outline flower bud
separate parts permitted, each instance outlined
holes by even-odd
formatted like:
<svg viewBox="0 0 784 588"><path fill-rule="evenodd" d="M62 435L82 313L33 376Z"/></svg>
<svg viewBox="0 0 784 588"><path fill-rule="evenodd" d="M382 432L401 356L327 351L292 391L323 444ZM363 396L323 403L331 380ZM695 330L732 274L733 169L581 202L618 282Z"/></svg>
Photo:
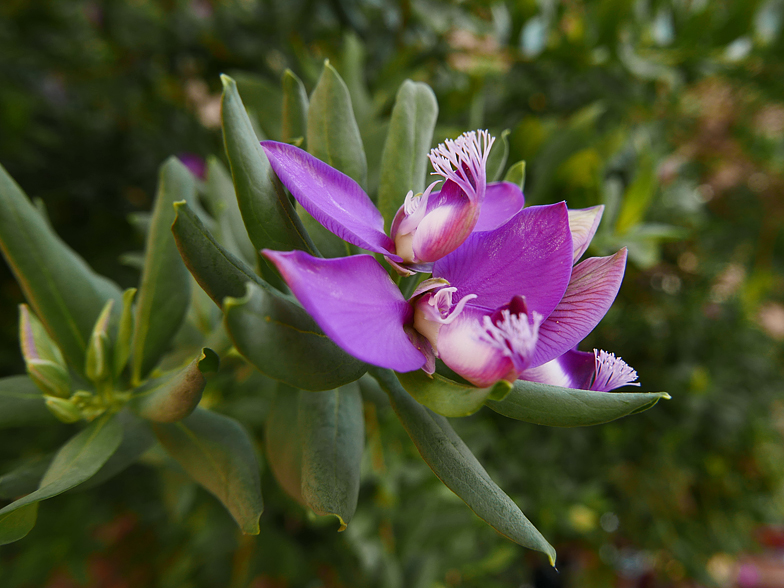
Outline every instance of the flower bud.
<svg viewBox="0 0 784 588"><path fill-rule="evenodd" d="M38 387L46 394L57 397L66 398L70 395L71 382L69 373L62 355L58 347L50 338L43 325L27 306L23 303L20 307L20 318L19 323L21 348L29 375Z"/></svg>
<svg viewBox="0 0 784 588"><path fill-rule="evenodd" d="M54 415L59 420L66 423L74 423L82 418L81 410L69 399L47 396L45 402L47 407Z"/></svg>
<svg viewBox="0 0 784 588"><path fill-rule="evenodd" d="M88 378L94 382L102 381L111 375L110 352L110 344L108 334L108 326L114 301L110 298L103 308L96 322L88 343L85 364L85 372Z"/></svg>

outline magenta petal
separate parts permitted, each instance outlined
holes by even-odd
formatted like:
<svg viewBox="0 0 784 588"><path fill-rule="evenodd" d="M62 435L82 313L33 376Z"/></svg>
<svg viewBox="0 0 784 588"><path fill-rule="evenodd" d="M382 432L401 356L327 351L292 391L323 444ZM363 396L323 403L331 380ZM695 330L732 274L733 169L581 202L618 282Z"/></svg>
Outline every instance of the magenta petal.
<svg viewBox="0 0 784 588"><path fill-rule="evenodd" d="M261 144L275 172L297 201L323 226L344 240L366 250L387 255L396 261L403 261L395 254L394 242L384 233L384 221L381 214L364 191L354 180L304 151L291 145L265 140Z"/></svg>
<svg viewBox="0 0 784 588"><path fill-rule="evenodd" d="M590 389L595 370L595 357L593 352L583 352L575 350L568 351L557 358L535 368L530 368L521 372L518 379L536 382L569 388L584 389Z"/></svg>
<svg viewBox="0 0 784 588"><path fill-rule="evenodd" d="M425 365L425 358L411 342L403 327L412 322L413 310L381 266L371 255L360 255L344 258L325 259L313 257L301 251L283 252L264 250L263 254L273 262L296 297L325 333L338 345L352 355L365 362L402 372L413 371Z"/></svg>
<svg viewBox="0 0 784 588"><path fill-rule="evenodd" d="M524 194L518 185L510 182L495 182L487 185L485 198L482 204L479 219L474 229L475 232L491 231L506 223L524 207Z"/></svg>
<svg viewBox="0 0 784 588"><path fill-rule="evenodd" d="M458 185L451 181L447 181L441 191L430 196L427 205L427 211L423 219L419 223L414 233L412 247L417 261L424 262L433 262L447 255L459 247L472 232L476 224L480 208L479 204L471 202Z"/></svg>
<svg viewBox="0 0 784 588"><path fill-rule="evenodd" d="M456 299L474 293L478 297L470 305L493 310L507 303L515 296L525 296L529 311L535 311L547 318L565 293L571 275L573 251L566 204L559 204L529 207L521 211L507 223L494 231L474 233L454 252L434 264L433 277L444 278L457 288Z"/></svg>
<svg viewBox="0 0 784 588"><path fill-rule="evenodd" d="M481 327L483 319L489 312L466 306L461 313L452 323L440 326L437 337L438 356L445 364L462 377L479 387L488 387L500 380L515 374L511 359L487 341L485 331Z"/></svg>
<svg viewBox="0 0 784 588"><path fill-rule="evenodd" d="M572 236L574 251L574 262L576 263L586 250L595 234L600 222L604 209L604 205L597 206L585 209L575 209L569 210L569 223Z"/></svg>
<svg viewBox="0 0 784 588"><path fill-rule="evenodd" d="M612 256L599 258L589 258L575 266L567 289L561 301L549 317L544 321L539 330L539 339L531 365L539 366L559 356L575 346L592 331L610 308L619 290L625 269L626 257L626 248Z"/></svg>

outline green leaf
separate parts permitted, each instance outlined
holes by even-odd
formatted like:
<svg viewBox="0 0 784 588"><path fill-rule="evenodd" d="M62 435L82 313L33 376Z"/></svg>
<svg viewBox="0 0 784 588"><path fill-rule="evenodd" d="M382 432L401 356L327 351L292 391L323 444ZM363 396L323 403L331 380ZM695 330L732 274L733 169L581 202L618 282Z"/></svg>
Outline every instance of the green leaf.
<svg viewBox="0 0 784 588"><path fill-rule="evenodd" d="M117 338L115 345L113 360L113 373L115 380L119 377L126 365L130 356L131 348L131 341L134 328L133 303L137 289L135 288L129 288L123 292L122 299L122 310L119 322Z"/></svg>
<svg viewBox="0 0 784 588"><path fill-rule="evenodd" d="M562 427L588 426L604 423L651 408L661 399L671 398L666 392L650 393L636 393L602 392L565 388L521 380L517 380L504 400L500 401L489 400L486 405L496 412L510 418L542 425Z"/></svg>
<svg viewBox="0 0 784 588"><path fill-rule="evenodd" d="M302 445L301 491L303 500L317 515L335 515L340 523L340 531L344 531L356 511L360 482L360 467L364 444L364 428L362 400L358 385L354 383L339 389L312 393L300 393L299 400L298 430Z"/></svg>
<svg viewBox="0 0 784 588"><path fill-rule="evenodd" d="M526 163L525 161L519 161L511 166L504 177L504 181L510 182L518 185L524 191Z"/></svg>
<svg viewBox="0 0 784 588"><path fill-rule="evenodd" d="M471 415L480 409L491 395L503 395L511 386L505 382L499 382L494 386L486 388L478 388L469 384L458 383L437 373L429 376L420 369L412 372L402 373L396 373L398 380L403 387L415 400L439 414L449 417L461 417Z"/></svg>
<svg viewBox="0 0 784 588"><path fill-rule="evenodd" d="M304 139L307 131L308 99L304 85L301 81L290 69L286 69L282 78L283 96L281 141L291 143L298 139Z"/></svg>
<svg viewBox="0 0 784 588"><path fill-rule="evenodd" d="M450 426L446 418L434 413L414 400L401 386L392 371L372 367L370 372L388 395L393 408L425 461L444 484L466 503L476 514L502 535L525 547L543 552L548 556L552 566L555 562L555 551L515 504L492 480L464 443Z"/></svg>
<svg viewBox="0 0 784 588"><path fill-rule="evenodd" d="M177 246L184 263L200 286L218 306L222 307L224 298L230 296L239 297L244 295L246 282L252 281L263 287L270 288L255 273L251 268L221 245L209 231L195 212L183 201L174 204L176 214L172 229Z"/></svg>
<svg viewBox="0 0 784 588"><path fill-rule="evenodd" d="M259 470L251 439L239 423L233 419L202 409L197 409L193 414L178 423L153 425L156 436L167 451L193 479L217 497L229 511L245 534L259 534L259 519L263 509Z"/></svg>
<svg viewBox="0 0 784 588"><path fill-rule="evenodd" d="M58 347L49 337L43 325L24 303L19 308L19 333L20 345L28 374L33 382L37 385L41 392L53 396L65 398L69 397L71 393L71 379L63 357Z"/></svg>
<svg viewBox="0 0 784 588"><path fill-rule="evenodd" d="M12 512L22 507L60 494L80 484L95 475L117 449L122 439L122 427L116 415L106 415L94 421L79 433L73 437L58 451L43 477L37 490L0 509L0 515Z"/></svg>
<svg viewBox="0 0 784 588"><path fill-rule="evenodd" d="M137 417L128 410L123 410L117 415L123 430L123 438L118 448L95 475L77 487L81 490L89 489L99 485L123 471L137 461L139 457L155 443L156 439L148 423Z"/></svg>
<svg viewBox="0 0 784 588"><path fill-rule="evenodd" d="M21 507L14 511L4 514L0 514L0 546L17 541L25 537L32 529L35 525L37 519L38 503L37 502Z"/></svg>
<svg viewBox="0 0 784 588"><path fill-rule="evenodd" d="M223 135L239 206L249 237L257 252L266 248L285 251L298 249L317 255L317 251L298 218L291 203L274 173L257 139L237 90L235 81L225 75L221 77L223 83L222 110ZM261 270L266 280L276 286L282 286L283 282L269 263L264 261Z"/></svg>
<svg viewBox="0 0 784 588"><path fill-rule="evenodd" d="M487 163L487 182L498 181L503 177L504 169L508 160L509 150L509 143L508 138L511 133L510 129L505 129L500 136L500 141L498 137L492 146Z"/></svg>
<svg viewBox="0 0 784 588"><path fill-rule="evenodd" d="M120 290L113 283L97 274L51 230L47 223L2 166L0 166L0 248L16 278L28 302L62 352L70 366L78 372L83 373L87 341L102 307L108 299L120 300Z"/></svg>
<svg viewBox="0 0 784 588"><path fill-rule="evenodd" d="M419 193L424 191L426 170L429 161L427 155L431 147L434 130L438 114L438 105L433 91L427 84L406 80L398 90L382 155L380 181L378 195L378 206L384 217L387 229L391 227L392 220L403 202L408 191Z"/></svg>
<svg viewBox="0 0 784 588"><path fill-rule="evenodd" d="M111 312L114 304L114 300L108 300L101 312L97 320L88 342L85 367L85 373L90 380L96 384L112 376L113 371L112 367L111 344L109 337L109 321L111 316Z"/></svg>
<svg viewBox="0 0 784 588"><path fill-rule="evenodd" d="M257 253L248 236L237 201L235 190L230 173L216 157L210 156L207 160L207 175L206 194L209 202L211 215L217 220L216 237L231 252L253 266L257 261Z"/></svg>
<svg viewBox="0 0 784 588"><path fill-rule="evenodd" d="M301 504L306 505L302 494L302 442L299 432L298 416L299 398L304 395L301 391L284 384L279 384L274 401L268 415L264 429L267 460L274 476L281 487L288 495Z"/></svg>
<svg viewBox="0 0 784 588"><path fill-rule="evenodd" d="M49 453L50 454L38 455L24 461L0 477L0 498L4 500L12 500L35 491L38 487L41 479L48 468L55 454Z"/></svg>
<svg viewBox="0 0 784 588"><path fill-rule="evenodd" d="M363 188L367 188L367 161L358 126L354 114L348 88L336 70L326 61L320 78L310 98L307 123L307 148L311 154L354 179Z"/></svg>
<svg viewBox="0 0 784 588"><path fill-rule="evenodd" d="M624 234L642 221L652 201L658 186L658 181L655 164L652 157L646 155L642 157L634 179L625 192L616 224L617 233Z"/></svg>
<svg viewBox="0 0 784 588"><path fill-rule="evenodd" d="M308 314L290 298L253 283L247 283L245 295L241 298L227 298L224 302L224 325L236 349L252 364L267 376L301 389L315 391L333 389L356 380L366 371L367 366L341 349L322 332Z"/></svg>
<svg viewBox="0 0 784 588"><path fill-rule="evenodd" d="M190 293L190 278L180 256L170 230L174 217L173 203L182 200L190 201L195 199L195 183L192 175L184 165L172 157L161 166L158 190L146 244L145 263L138 295L132 345L132 381L136 386L160 360L183 321L186 315Z"/></svg>
<svg viewBox="0 0 784 588"><path fill-rule="evenodd" d="M0 379L0 429L9 427L24 426L39 424L55 424L56 422L46 408L43 395L33 381L28 376L12 376Z"/></svg>
<svg viewBox="0 0 784 588"><path fill-rule="evenodd" d="M242 98L249 114L255 118L262 134L267 137L274 138L281 137L281 90L279 85L259 75L245 72L236 71L230 72L237 85L239 94ZM263 136L259 136L259 140L263 140Z"/></svg>
<svg viewBox="0 0 784 588"><path fill-rule="evenodd" d="M192 413L200 402L206 383L205 373L212 373L217 372L219 364L219 357L210 348L203 348L199 356L181 370L150 380L134 391L129 406L142 418L156 422L169 423L180 421Z"/></svg>

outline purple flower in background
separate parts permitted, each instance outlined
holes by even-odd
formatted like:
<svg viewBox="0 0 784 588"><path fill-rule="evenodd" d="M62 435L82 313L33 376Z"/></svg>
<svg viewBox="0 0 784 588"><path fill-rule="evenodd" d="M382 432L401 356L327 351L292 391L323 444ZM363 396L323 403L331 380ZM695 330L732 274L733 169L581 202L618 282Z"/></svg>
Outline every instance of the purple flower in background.
<svg viewBox="0 0 784 588"><path fill-rule="evenodd" d="M204 158L196 154L184 152L177 155L177 157L186 168L197 178L203 180L206 178L206 162Z"/></svg>
<svg viewBox="0 0 784 588"><path fill-rule="evenodd" d="M262 251L273 262L299 301L329 337L347 352L368 363L402 372L420 369L433 373L437 356L452 370L477 386L486 387L498 381L522 379L558 385L605 391L633 382L637 374L619 358L602 351L576 352L576 346L600 322L618 293L625 268L626 250L609 257L587 259L574 265L587 248L599 224L603 207L569 211L564 203L524 208L521 189L510 183L485 184L486 150L492 142L486 134L468 134L430 154L435 170L447 180L439 193L431 186L420 197L409 194L391 226L394 240L383 233L383 219L364 192L349 178L294 147L268 141L262 144L277 174L299 202L330 231L365 250L383 254L395 267L432 271L407 301L386 271L370 254L333 259L317 258L301 251Z"/></svg>

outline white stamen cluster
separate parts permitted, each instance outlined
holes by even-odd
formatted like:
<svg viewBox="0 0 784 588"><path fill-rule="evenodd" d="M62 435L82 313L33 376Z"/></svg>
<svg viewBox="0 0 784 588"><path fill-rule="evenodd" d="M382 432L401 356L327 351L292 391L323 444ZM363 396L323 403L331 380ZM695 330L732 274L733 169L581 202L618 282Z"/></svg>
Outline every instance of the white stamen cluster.
<svg viewBox="0 0 784 588"><path fill-rule="evenodd" d="M429 158L434 169L433 175L439 175L456 183L468 196L473 202L478 196L477 187L486 183L486 165L488 156L495 139L487 130L465 132L455 140L448 139L430 152Z"/></svg>
<svg viewBox="0 0 784 588"><path fill-rule="evenodd" d="M438 315L429 317L430 319L442 324L449 324L455 320L461 313L467 303L478 296L474 294L470 294L463 297L453 308L452 301L452 294L458 290L454 287L448 287L442 288L430 297L427 303L437 311Z"/></svg>
<svg viewBox="0 0 784 588"><path fill-rule="evenodd" d="M544 317L539 313L534 311L531 316L531 321L526 314L512 314L509 309L501 311L501 319L498 323L494 323L490 316L485 316L482 325L483 331L480 337L483 341L492 345L512 360L516 370L520 371L525 368L532 355L537 343L539 329Z"/></svg>
<svg viewBox="0 0 784 588"><path fill-rule="evenodd" d="M595 363L595 373L594 380L591 386L591 390L598 391L609 391L622 386L631 385L640 386L639 382L635 382L638 377L638 373L619 357L616 357L614 353L609 353L603 350L594 349Z"/></svg>

